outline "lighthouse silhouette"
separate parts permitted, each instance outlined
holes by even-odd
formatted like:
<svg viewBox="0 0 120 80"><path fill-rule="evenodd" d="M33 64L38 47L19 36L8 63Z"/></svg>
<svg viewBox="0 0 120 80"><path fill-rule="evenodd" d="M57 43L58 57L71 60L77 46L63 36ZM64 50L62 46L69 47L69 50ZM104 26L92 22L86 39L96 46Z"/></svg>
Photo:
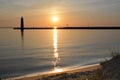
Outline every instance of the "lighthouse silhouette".
<svg viewBox="0 0 120 80"><path fill-rule="evenodd" d="M25 31L24 30L24 19L25 18L21 17L21 32Z"/></svg>

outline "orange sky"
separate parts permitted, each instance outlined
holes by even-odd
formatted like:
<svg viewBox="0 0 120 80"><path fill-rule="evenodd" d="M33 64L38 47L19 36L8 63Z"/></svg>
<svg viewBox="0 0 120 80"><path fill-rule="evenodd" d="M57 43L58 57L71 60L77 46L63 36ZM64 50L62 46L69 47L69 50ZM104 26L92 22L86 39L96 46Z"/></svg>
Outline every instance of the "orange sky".
<svg viewBox="0 0 120 80"><path fill-rule="evenodd" d="M10 27L20 26L20 17L23 16L25 20L25 26L28 27L49 27L53 26L55 23L53 23L52 18L52 16L56 15L59 17L59 21L55 24L57 24L57 26L66 26L66 24L69 24L69 26L88 26L88 24L91 26L120 26L120 14L119 16L120 10L120 1L118 0L80 0L51 0L53 1L47 0L9 0L1 0L0 3L0 27L5 27L3 26Z"/></svg>

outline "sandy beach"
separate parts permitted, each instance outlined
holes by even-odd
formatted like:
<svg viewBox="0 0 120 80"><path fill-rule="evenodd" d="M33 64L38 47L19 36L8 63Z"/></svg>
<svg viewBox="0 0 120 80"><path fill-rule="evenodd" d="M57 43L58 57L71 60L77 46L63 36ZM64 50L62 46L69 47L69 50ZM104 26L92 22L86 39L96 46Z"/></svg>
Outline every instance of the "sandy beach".
<svg viewBox="0 0 120 80"><path fill-rule="evenodd" d="M36 75L31 75L20 77L12 78L6 79L9 80L39 80L43 77L55 76L58 75L69 74L73 74L78 72L81 73L79 72L84 72L93 71L99 69L101 66L98 64L94 64L96 65L90 65L81 67L77 67L71 68L61 71L57 70L59 71L55 71L42 74L38 75L40 74Z"/></svg>

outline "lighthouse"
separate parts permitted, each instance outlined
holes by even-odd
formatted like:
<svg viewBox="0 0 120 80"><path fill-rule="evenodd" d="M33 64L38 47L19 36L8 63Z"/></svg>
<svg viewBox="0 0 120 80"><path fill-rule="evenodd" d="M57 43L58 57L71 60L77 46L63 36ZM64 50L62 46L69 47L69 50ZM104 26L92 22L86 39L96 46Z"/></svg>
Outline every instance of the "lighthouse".
<svg viewBox="0 0 120 80"><path fill-rule="evenodd" d="M25 18L21 17L21 29L22 33L24 30L24 19Z"/></svg>

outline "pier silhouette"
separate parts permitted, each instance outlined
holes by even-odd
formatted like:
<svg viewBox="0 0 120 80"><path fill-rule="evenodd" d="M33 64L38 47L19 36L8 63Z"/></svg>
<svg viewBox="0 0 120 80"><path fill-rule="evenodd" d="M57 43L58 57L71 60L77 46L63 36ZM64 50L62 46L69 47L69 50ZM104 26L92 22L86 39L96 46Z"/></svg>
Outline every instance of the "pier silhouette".
<svg viewBox="0 0 120 80"><path fill-rule="evenodd" d="M85 30L83 29L92 30L105 30L103 29L108 30L116 29L114 30L119 29L120 29L120 27L57 27L57 29L69 29L73 30L78 29ZM55 29L52 27L27 27L22 30L31 30L34 29L32 30L40 29L38 30L47 29ZM13 29L18 30L22 28L16 27Z"/></svg>

